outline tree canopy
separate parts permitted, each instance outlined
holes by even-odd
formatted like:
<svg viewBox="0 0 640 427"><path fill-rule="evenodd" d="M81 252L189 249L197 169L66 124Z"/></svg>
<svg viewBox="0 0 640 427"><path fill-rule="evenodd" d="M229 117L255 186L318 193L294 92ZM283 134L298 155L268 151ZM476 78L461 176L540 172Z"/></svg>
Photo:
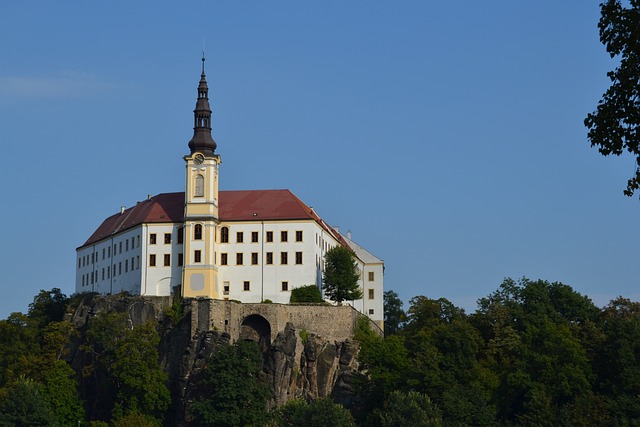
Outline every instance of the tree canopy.
<svg viewBox="0 0 640 427"><path fill-rule="evenodd" d="M344 301L352 301L362 298L362 292L358 284L359 276L357 263L353 254L348 248L339 245L332 248L325 253L325 265L323 281L325 298L326 297L340 305Z"/></svg>
<svg viewBox="0 0 640 427"><path fill-rule="evenodd" d="M601 17L598 25L600 38L611 58L619 58L620 63L615 69L607 74L612 83L599 102L595 111L587 115L584 122L588 130L588 138L593 146L597 146L600 153L606 156L611 154L619 156L626 151L635 156L636 172L628 181L624 195L631 196L640 188L640 0L631 0L624 2L617 0L607 0L601 3Z"/></svg>

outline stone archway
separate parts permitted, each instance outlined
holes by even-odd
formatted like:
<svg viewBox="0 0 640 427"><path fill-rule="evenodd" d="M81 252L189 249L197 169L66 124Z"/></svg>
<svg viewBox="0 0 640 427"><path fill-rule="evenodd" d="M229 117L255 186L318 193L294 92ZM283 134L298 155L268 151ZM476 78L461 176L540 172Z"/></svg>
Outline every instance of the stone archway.
<svg viewBox="0 0 640 427"><path fill-rule="evenodd" d="M239 340L254 341L259 345L260 350L264 353L267 351L271 343L271 328L270 324L262 315L253 314L248 316L242 321L240 331Z"/></svg>

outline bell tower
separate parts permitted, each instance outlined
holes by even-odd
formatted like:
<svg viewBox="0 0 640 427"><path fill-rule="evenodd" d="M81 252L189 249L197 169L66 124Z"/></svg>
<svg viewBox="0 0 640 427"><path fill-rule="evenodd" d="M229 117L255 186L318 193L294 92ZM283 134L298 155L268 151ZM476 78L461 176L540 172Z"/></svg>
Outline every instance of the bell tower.
<svg viewBox="0 0 640 427"><path fill-rule="evenodd" d="M191 153L183 157L186 163L184 230L184 259L182 285L182 296L188 298L200 297L217 298L221 295L217 281L218 268L215 262L216 244L215 240L218 217L218 176L221 159L215 152L217 145L211 135L211 113L204 65L205 60L203 51L201 76L197 90L198 94L194 114L194 134L188 145Z"/></svg>

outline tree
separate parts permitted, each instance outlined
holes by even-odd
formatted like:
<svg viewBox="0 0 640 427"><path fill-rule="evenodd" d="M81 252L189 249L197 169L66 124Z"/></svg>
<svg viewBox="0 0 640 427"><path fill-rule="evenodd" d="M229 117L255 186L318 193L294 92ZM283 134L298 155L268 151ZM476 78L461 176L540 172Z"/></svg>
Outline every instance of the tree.
<svg viewBox="0 0 640 427"><path fill-rule="evenodd" d="M0 425L5 426L55 426L54 418L48 403L42 395L42 386L30 379L22 378L8 390L6 398L0 402Z"/></svg>
<svg viewBox="0 0 640 427"><path fill-rule="evenodd" d="M355 427L355 423L349 411L339 404L335 403L331 399L325 398L315 400L309 403L303 400L292 400L288 402L276 411L274 418L278 427L296 427L300 426L311 427Z"/></svg>
<svg viewBox="0 0 640 427"><path fill-rule="evenodd" d="M232 345L224 345L207 360L206 374L204 380L204 397L192 404L195 425L228 427L239 426L264 426L267 419L266 403L269 393L265 385L260 381L259 376L262 369L262 355L256 343L249 341L239 341Z"/></svg>
<svg viewBox="0 0 640 427"><path fill-rule="evenodd" d="M78 394L78 384L73 369L64 361L58 360L48 371L44 376L44 383L41 392L44 398L48 403L51 409L52 417L58 426L76 426L78 422L84 420L84 410L83 403Z"/></svg>
<svg viewBox="0 0 640 427"><path fill-rule="evenodd" d="M605 156L611 154L620 156L625 150L636 157L636 173L628 181L624 195L631 196L640 188L640 0L628 0L628 7L623 7L621 0L605 0L601 5L601 16L598 26L601 41L612 58L619 57L621 62L616 69L607 74L612 83L599 102L595 112L588 114L584 122L588 129L588 138L593 146L598 146L599 152Z"/></svg>
<svg viewBox="0 0 640 427"><path fill-rule="evenodd" d="M161 420L170 402L169 390L166 385L167 375L161 367L158 352L159 336L152 322L133 327L129 326L129 319L125 313L103 313L92 319L87 335L89 349L96 362L93 365L93 373L102 394L96 398L96 406L101 413L97 416L105 419L109 414L105 413L110 409L112 418L117 419L130 414L139 414Z"/></svg>
<svg viewBox="0 0 640 427"><path fill-rule="evenodd" d="M385 336L396 334L401 330L403 324L406 320L406 314L402 308L403 303L396 292L389 290L384 292L384 330Z"/></svg>
<svg viewBox="0 0 640 427"><path fill-rule="evenodd" d="M319 288L313 284L294 288L291 292L290 303L322 303L323 301Z"/></svg>
<svg viewBox="0 0 640 427"><path fill-rule="evenodd" d="M384 403L382 410L376 412L380 419L380 425L383 427L440 427L442 424L442 417L441 412L428 396L414 391L405 392L397 391L393 391Z"/></svg>
<svg viewBox="0 0 640 427"><path fill-rule="evenodd" d="M35 296L33 302L29 306L28 316L33 319L36 320L41 328L51 322L57 322L62 321L67 307L68 299L65 294L63 294L59 288L53 288L49 291L41 290L37 296Z"/></svg>
<svg viewBox="0 0 640 427"><path fill-rule="evenodd" d="M352 301L362 298L362 292L358 284L359 276L357 263L352 252L347 247L341 246L336 246L325 253L325 259L324 280L323 278L325 296L341 305L342 301Z"/></svg>

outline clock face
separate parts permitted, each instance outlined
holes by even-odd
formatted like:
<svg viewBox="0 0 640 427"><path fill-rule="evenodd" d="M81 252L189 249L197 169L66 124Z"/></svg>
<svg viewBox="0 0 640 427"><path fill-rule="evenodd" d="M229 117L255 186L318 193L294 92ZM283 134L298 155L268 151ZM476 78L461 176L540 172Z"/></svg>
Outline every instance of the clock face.
<svg viewBox="0 0 640 427"><path fill-rule="evenodd" d="M203 155L198 153L194 157L194 163L198 165L203 163L204 159L204 157Z"/></svg>

